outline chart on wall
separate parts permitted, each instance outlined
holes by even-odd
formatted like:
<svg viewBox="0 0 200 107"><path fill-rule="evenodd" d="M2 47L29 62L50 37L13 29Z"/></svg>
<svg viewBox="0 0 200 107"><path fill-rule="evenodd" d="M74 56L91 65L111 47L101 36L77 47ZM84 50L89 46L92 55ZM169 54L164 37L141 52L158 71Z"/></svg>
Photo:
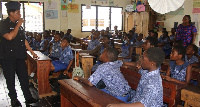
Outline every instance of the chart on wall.
<svg viewBox="0 0 200 107"><path fill-rule="evenodd" d="M58 19L58 10L45 10L45 15L46 19Z"/></svg>
<svg viewBox="0 0 200 107"><path fill-rule="evenodd" d="M200 0L193 0L193 13L200 13Z"/></svg>
<svg viewBox="0 0 200 107"><path fill-rule="evenodd" d="M71 13L79 13L79 4L75 4L69 3L68 6L68 12Z"/></svg>

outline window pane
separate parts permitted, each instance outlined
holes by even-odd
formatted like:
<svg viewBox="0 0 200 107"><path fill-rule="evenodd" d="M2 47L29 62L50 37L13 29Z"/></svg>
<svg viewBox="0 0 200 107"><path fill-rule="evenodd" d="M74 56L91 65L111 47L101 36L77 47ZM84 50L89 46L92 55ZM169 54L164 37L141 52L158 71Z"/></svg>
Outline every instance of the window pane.
<svg viewBox="0 0 200 107"><path fill-rule="evenodd" d="M24 3L25 9L25 21L26 19L25 24L25 30L31 32L43 32L43 3L29 3L29 6L28 3Z"/></svg>
<svg viewBox="0 0 200 107"><path fill-rule="evenodd" d="M115 25L118 26L118 30L122 30L122 8L116 8L112 7L111 10L111 30L114 30L114 27Z"/></svg>
<svg viewBox="0 0 200 107"><path fill-rule="evenodd" d="M91 31L91 29L96 29L96 7L95 6L91 6L91 9L86 9L86 6L82 6L82 31Z"/></svg>
<svg viewBox="0 0 200 107"><path fill-rule="evenodd" d="M109 26L109 11L110 7L98 7L98 29L99 31L103 29L105 30L107 26L108 28Z"/></svg>

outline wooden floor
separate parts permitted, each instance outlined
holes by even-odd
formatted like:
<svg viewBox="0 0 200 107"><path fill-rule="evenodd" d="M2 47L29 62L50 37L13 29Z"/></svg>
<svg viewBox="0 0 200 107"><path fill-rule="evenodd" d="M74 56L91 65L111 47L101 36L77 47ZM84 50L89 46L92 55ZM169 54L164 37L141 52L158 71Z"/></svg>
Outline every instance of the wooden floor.
<svg viewBox="0 0 200 107"><path fill-rule="evenodd" d="M0 107L10 107L11 103L10 104L10 99L8 95L8 91L5 78L4 78L1 67L0 68ZM60 107L60 96L58 95L55 96L47 97L40 99L39 98L39 102L37 105L33 105L31 106L44 107ZM25 101L22 91L20 87L20 84L18 79L16 75L15 78L15 86L17 93L19 102L20 101L22 105L22 107L26 107L25 103L24 103ZM30 88L29 88L33 97L37 99L38 99L38 96L37 91L30 82ZM53 87L52 87L53 89L55 88Z"/></svg>

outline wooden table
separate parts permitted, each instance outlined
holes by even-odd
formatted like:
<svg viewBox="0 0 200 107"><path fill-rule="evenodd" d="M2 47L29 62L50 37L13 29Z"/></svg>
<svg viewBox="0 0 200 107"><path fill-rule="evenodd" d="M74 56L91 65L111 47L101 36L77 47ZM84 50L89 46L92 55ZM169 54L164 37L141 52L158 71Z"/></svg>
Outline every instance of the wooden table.
<svg viewBox="0 0 200 107"><path fill-rule="evenodd" d="M80 55L79 59L82 64L82 68L84 72L84 78L89 78L91 74L92 66L93 68L93 58L95 58L95 57L85 53L79 53L79 57Z"/></svg>
<svg viewBox="0 0 200 107"><path fill-rule="evenodd" d="M122 101L100 90L93 86L93 87L86 85L79 81L76 81L71 79L68 79L64 80L59 80L61 93L61 107L106 107L108 104L113 103L123 103Z"/></svg>
<svg viewBox="0 0 200 107"><path fill-rule="evenodd" d="M192 84L189 85L185 88L181 90L181 100L185 101L185 103L184 107L190 106L195 107L200 107L200 87L195 86Z"/></svg>
<svg viewBox="0 0 200 107"><path fill-rule="evenodd" d="M27 51L27 57L28 69L28 73L29 75L32 71L34 67L35 68L37 69L36 72L35 78L36 78L38 82L38 87L37 85L39 97L41 98L47 96L55 95L56 93L52 91L52 89L50 85L49 80L50 65L50 61L51 59L43 54L39 51L34 51L36 55L40 58L38 59L33 59L33 57L31 53L29 52L31 51Z"/></svg>

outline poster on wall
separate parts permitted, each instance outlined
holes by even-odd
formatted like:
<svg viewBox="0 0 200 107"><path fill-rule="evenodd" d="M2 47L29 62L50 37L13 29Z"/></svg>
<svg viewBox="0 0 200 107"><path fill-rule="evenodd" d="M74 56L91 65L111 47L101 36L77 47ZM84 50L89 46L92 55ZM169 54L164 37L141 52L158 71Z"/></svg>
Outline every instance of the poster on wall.
<svg viewBox="0 0 200 107"><path fill-rule="evenodd" d="M200 13L200 0L193 0L193 13Z"/></svg>
<svg viewBox="0 0 200 107"><path fill-rule="evenodd" d="M61 10L67 10L68 9L68 5L61 5Z"/></svg>
<svg viewBox="0 0 200 107"><path fill-rule="evenodd" d="M48 10L53 9L57 9L57 3L55 2L47 2L46 5L46 9Z"/></svg>
<svg viewBox="0 0 200 107"><path fill-rule="evenodd" d="M79 4L70 4L72 3L68 4L68 12L71 13L79 13Z"/></svg>
<svg viewBox="0 0 200 107"><path fill-rule="evenodd" d="M114 1L112 0L110 0L109 3L110 6L114 6Z"/></svg>
<svg viewBox="0 0 200 107"><path fill-rule="evenodd" d="M61 5L67 5L68 4L68 0L61 0Z"/></svg>
<svg viewBox="0 0 200 107"><path fill-rule="evenodd" d="M58 19L58 10L45 10L45 18L48 19Z"/></svg>

